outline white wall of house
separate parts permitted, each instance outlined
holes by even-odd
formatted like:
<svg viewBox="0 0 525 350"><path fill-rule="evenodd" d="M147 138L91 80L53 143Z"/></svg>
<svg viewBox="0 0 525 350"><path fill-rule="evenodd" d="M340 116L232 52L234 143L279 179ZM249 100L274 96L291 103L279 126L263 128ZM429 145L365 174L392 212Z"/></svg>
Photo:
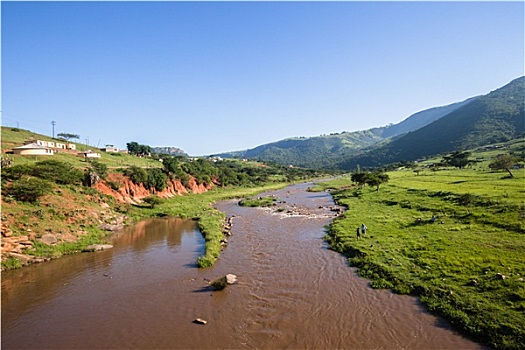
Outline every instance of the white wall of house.
<svg viewBox="0 0 525 350"><path fill-rule="evenodd" d="M35 143L34 144L30 144L19 147L13 148L13 154L22 155L53 155L54 153L53 149L46 148Z"/></svg>
<svg viewBox="0 0 525 350"><path fill-rule="evenodd" d="M101 157L100 153L90 151L89 149L88 151L82 152L77 153L77 156L85 158L99 158Z"/></svg>

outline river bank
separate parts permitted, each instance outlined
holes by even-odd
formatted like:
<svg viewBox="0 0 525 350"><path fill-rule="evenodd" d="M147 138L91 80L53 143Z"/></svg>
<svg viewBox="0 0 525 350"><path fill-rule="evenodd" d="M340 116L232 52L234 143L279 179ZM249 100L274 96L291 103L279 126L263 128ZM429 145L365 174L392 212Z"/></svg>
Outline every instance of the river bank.
<svg viewBox="0 0 525 350"><path fill-rule="evenodd" d="M417 296L428 309L450 321L455 328L474 339L497 349L521 349L525 347L525 271L523 231L523 222L520 218L520 182L501 178L500 174L465 169L452 171L443 171L423 176L407 171L390 172L390 181L378 192L372 188L360 188L352 184L349 178L319 184L319 189L331 191L337 203L349 208L342 217L332 223L326 239L333 249L347 256L351 265L358 268L359 275L369 279L371 287L389 289L397 293ZM356 230L364 222L368 228L366 237L357 237ZM472 199L468 205L461 201L466 194Z"/></svg>
<svg viewBox="0 0 525 350"><path fill-rule="evenodd" d="M167 197L157 206L122 204L113 197L93 189L84 189L80 192L63 189L59 197L49 196L43 204L33 205L5 202L2 224L2 270L14 269L49 261L66 255L80 253L89 245L108 243L114 233L147 218L168 216L195 219L206 240L206 252L198 261L200 267L211 267L220 255L225 219L224 215L212 207L216 201L253 195L265 191L285 187L287 183L272 183L263 186L253 187L229 187L198 190L180 195ZM20 219L26 220L19 229L16 223ZM62 216L66 220L59 220ZM148 195L142 192L143 197ZM47 233L36 234L42 231Z"/></svg>

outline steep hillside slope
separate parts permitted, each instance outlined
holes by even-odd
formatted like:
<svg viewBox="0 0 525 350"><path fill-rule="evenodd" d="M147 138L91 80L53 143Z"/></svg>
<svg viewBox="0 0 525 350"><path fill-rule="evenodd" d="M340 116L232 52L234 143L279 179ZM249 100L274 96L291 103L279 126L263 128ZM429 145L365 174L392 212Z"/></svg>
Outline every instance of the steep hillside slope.
<svg viewBox="0 0 525 350"><path fill-rule="evenodd" d="M505 141L522 136L525 131L525 114L524 110L525 82L525 76L511 82L505 86L486 95L479 97L426 126L396 139L388 143L372 149L361 155L349 157L337 165L343 169L351 169L358 165L363 166L379 166L394 162L411 161L424 157L457 150L462 150L492 143Z"/></svg>
<svg viewBox="0 0 525 350"><path fill-rule="evenodd" d="M383 138L393 137L417 130L447 115L457 109L475 100L478 97L473 97L464 101L451 104L450 105L432 108L415 113L399 123L386 128L382 135Z"/></svg>

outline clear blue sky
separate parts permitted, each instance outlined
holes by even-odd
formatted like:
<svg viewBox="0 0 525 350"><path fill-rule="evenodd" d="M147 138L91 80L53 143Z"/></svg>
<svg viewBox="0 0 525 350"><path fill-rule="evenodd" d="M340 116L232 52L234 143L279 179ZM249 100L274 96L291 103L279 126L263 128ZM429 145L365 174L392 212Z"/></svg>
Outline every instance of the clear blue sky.
<svg viewBox="0 0 525 350"><path fill-rule="evenodd" d="M66 132L80 135L80 142L102 147L108 143L124 149L130 141L153 146L173 146L181 148L191 155L203 155L250 148L289 137L312 136L337 132L361 130L398 122L418 111L459 101L494 90L524 74L524 2L326 2L2 2L2 125L15 126L48 135L52 134L51 121L56 121L55 133Z"/></svg>

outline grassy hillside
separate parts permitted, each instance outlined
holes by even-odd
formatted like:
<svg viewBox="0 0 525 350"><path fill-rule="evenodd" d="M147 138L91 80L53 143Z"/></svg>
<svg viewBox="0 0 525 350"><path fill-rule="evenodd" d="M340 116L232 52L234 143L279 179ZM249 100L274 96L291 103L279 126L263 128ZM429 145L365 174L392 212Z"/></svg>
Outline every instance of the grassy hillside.
<svg viewBox="0 0 525 350"><path fill-rule="evenodd" d="M339 167L343 169L352 169L359 165L367 167L376 167L395 162L411 161L445 152L457 150L463 150L493 143L507 141L522 136L525 131L525 77L522 77L497 90L476 99L445 116L422 128L398 138L388 143L372 149L363 154L350 157L340 163Z"/></svg>
<svg viewBox="0 0 525 350"><path fill-rule="evenodd" d="M270 161L282 164L289 164L299 166L315 168L329 168L341 155L351 153L362 148L373 144L381 140L380 133L376 130L369 130L365 131L336 133L317 137L289 139L266 145L260 146L252 150L246 151L245 157L254 159Z"/></svg>
<svg viewBox="0 0 525 350"><path fill-rule="evenodd" d="M255 159L261 161L273 162L285 165L291 165L309 168L333 168L333 164L335 164L342 155L352 154L356 151L382 140L381 133L383 129L380 128L363 131L337 133L315 137L303 137L286 139L272 143L259 146L253 149L228 153L218 154L218 156L229 158L231 157Z"/></svg>
<svg viewBox="0 0 525 350"><path fill-rule="evenodd" d="M348 207L343 217L333 222L327 238L332 248L348 256L350 264L358 268L360 275L371 280L371 287L392 289L396 293L417 295L429 310L448 318L453 326L476 340L496 348L525 349L525 205L524 169L513 169L515 177L510 179L503 171L491 171L487 165L501 149L488 152L474 152L473 158L483 159L475 168L465 169L442 168L438 171L426 169L418 174L411 169L389 172L390 181L382 186L379 192L369 186L359 190L348 178L340 178L336 182L320 184L324 188L331 188L337 202ZM363 222L369 227L365 238L357 239L355 231ZM523 151L525 141L507 145L508 150ZM432 215L436 220L431 223Z"/></svg>
<svg viewBox="0 0 525 350"><path fill-rule="evenodd" d="M477 97L473 97L464 101L444 106L432 108L416 113L407 118L398 124L392 125L386 128L382 135L384 138L393 137L417 130L449 114L455 110L473 101Z"/></svg>
<svg viewBox="0 0 525 350"><path fill-rule="evenodd" d="M98 148L80 143L69 141L76 145L77 151L84 151L88 149L101 154L101 158L96 160L110 167L127 167L131 166L146 167L160 167L163 165L156 160L147 158L141 158L123 153L109 153L101 152ZM32 139L36 139L45 141L64 142L58 139L54 139L50 137L32 132L28 130L1 126L1 144L2 154L15 147L22 146L24 142ZM84 158L76 157L76 152L69 153L64 151L54 154L51 158L68 163L77 168L83 168L87 165ZM48 156L20 157L12 157L14 164L31 164L48 158Z"/></svg>

